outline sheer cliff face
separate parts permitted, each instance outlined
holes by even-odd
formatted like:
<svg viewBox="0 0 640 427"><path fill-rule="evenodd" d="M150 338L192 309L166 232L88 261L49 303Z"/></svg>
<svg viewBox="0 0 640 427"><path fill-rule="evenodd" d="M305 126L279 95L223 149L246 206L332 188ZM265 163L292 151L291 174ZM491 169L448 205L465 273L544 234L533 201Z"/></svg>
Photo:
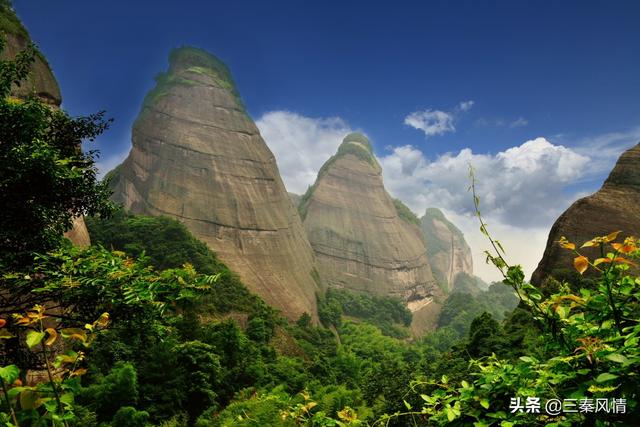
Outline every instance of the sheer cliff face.
<svg viewBox="0 0 640 427"><path fill-rule="evenodd" d="M606 235L611 232L621 230L621 237L632 236L640 237L640 212L637 208L640 204L640 143L634 147L623 153L601 189L594 194L576 201L572 206L559 217L551 229L544 255L532 277L532 283L541 284L547 276L552 275L560 270L572 270L573 253L560 247L557 242L562 236L579 245L592 238L598 236ZM599 252L592 248L585 248L580 250L590 257L597 256Z"/></svg>
<svg viewBox="0 0 640 427"><path fill-rule="evenodd" d="M44 56L38 50L30 73L26 81L19 86L13 86L12 95L19 98L24 99L33 94L37 96L44 102L55 108L59 108L62 101L59 87L51 69ZM11 8L5 4L0 4L0 32L4 33L6 44L4 49L0 54L1 59L13 59L17 54L25 49L31 42L29 34ZM74 218L73 228L64 234L77 246L86 247L90 245L90 238L83 217Z"/></svg>
<svg viewBox="0 0 640 427"><path fill-rule="evenodd" d="M208 244L231 269L238 273L245 284L271 305L282 310L290 319L297 319L304 311L316 317L316 292L320 290L313 278L314 260L299 217L280 178L274 157L261 137L257 128L245 111L226 66L210 54L194 48L180 48L171 53L169 70L157 78L157 86L147 96L132 132L132 149L127 159L111 173L115 199L134 213L170 216L182 221L194 235Z"/></svg>
<svg viewBox="0 0 640 427"><path fill-rule="evenodd" d="M463 236L462 232L449 221L439 209L429 207L421 220L421 229L427 245L427 253L434 276L447 293L454 290L457 278L463 273L469 276L473 276L473 265L471 251Z"/></svg>
<svg viewBox="0 0 640 427"><path fill-rule="evenodd" d="M329 159L321 169L316 182L301 200L300 211L309 240L314 250L320 274L329 286L347 288L358 291L401 297L413 312L417 312L429 306L434 297L439 297L440 293L432 274L418 227L400 218L391 198L384 188L380 167L374 157L368 140L361 134L350 134L345 138L336 155Z"/></svg>

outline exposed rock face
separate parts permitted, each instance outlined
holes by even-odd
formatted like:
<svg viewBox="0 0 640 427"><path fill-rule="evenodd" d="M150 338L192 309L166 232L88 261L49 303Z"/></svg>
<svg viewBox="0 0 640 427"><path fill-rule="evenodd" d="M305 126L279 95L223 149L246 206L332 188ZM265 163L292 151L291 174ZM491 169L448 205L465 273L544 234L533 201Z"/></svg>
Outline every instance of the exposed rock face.
<svg viewBox="0 0 640 427"><path fill-rule="evenodd" d="M296 210L301 200L302 196L294 193L288 192L289 196L292 202L296 208Z"/></svg>
<svg viewBox="0 0 640 427"><path fill-rule="evenodd" d="M375 158L367 138L360 134L351 134L346 136L337 153L323 165L315 183L303 197L299 208L309 240L314 250L320 275L331 286L376 294L394 296L403 299L417 318L425 317L421 313L433 312L433 299L441 296L427 259L426 250L417 225L400 217L393 200L384 188L380 167ZM430 325L421 324L422 330Z"/></svg>
<svg viewBox="0 0 640 427"><path fill-rule="evenodd" d="M436 279L446 292L462 289L455 289L455 285L468 282L467 278L473 276L473 264L471 250L464 238L462 232L444 216L438 208L428 208L421 220L421 229L427 245L427 252L431 268Z"/></svg>
<svg viewBox="0 0 640 427"><path fill-rule="evenodd" d="M12 89L12 95L19 98L24 99L33 94L39 97L46 103L55 108L59 108L62 100L58 84L48 63L43 55L37 51L30 75L26 81ZM0 56L4 59L13 59L17 54L25 49L31 42L29 34L16 15L6 2L1 2L0 7L0 32L3 32L6 38L6 45ZM90 245L89 235L83 217L74 218L73 228L65 234L76 246L86 247Z"/></svg>
<svg viewBox="0 0 640 427"><path fill-rule="evenodd" d="M111 173L115 200L134 213L174 217L184 223L194 235L208 244L231 269L238 273L245 284L271 305L282 310L290 319L297 319L304 311L317 318L316 294L321 288L315 280L314 258L299 217L281 180L274 157L261 137L257 128L245 111L227 67L214 56L195 48L180 48L171 53L169 70L157 78L157 86L147 95L132 132L132 149L127 159Z"/></svg>
<svg viewBox="0 0 640 427"><path fill-rule="evenodd" d="M542 259L532 276L532 283L541 284L546 277L562 270L572 270L573 260L575 256L572 252L560 247L557 242L562 236L579 245L592 238L598 236L606 235L611 232L621 230L620 237L633 236L640 237L640 212L637 208L640 204L640 143L622 154L614 168L600 190L590 196L581 199L572 204L558 219L551 229L546 248ZM585 248L580 251L591 257L596 256L599 252L592 248Z"/></svg>

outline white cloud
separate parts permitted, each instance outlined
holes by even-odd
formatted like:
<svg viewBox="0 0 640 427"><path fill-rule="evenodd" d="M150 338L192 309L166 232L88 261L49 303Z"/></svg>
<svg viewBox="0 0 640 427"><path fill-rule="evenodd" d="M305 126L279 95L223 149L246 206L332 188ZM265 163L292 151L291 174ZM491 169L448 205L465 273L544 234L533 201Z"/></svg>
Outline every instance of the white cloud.
<svg viewBox="0 0 640 427"><path fill-rule="evenodd" d="M470 100L466 101L460 102L457 108L458 110L462 111L466 111L470 110L475 103L473 100Z"/></svg>
<svg viewBox="0 0 640 427"><path fill-rule="evenodd" d="M460 113L465 112L471 109L475 102L473 100L461 101L452 111L445 111L429 109L413 112L404 118L404 124L424 132L426 137L439 135L450 132L455 132L455 128L454 123Z"/></svg>
<svg viewBox="0 0 640 427"><path fill-rule="evenodd" d="M506 252L505 260L512 265L518 264L522 266L527 280L534 271L543 255L549 232L549 227L542 226L525 228L513 226L496 220L489 214L487 218L489 231L494 239L499 240ZM491 264L487 264L484 251L492 248L487 238L479 230L478 218L471 214L462 214L444 209L445 216L461 230L472 251L474 273L487 282L501 281L502 277L499 271Z"/></svg>
<svg viewBox="0 0 640 427"><path fill-rule="evenodd" d="M286 111L274 111L263 114L256 122L263 138L276 157L279 170L288 191L300 194L304 193L308 187L314 183L318 171L324 162L335 153L345 135L353 131L344 120L337 117L329 118L310 118Z"/></svg>
<svg viewBox="0 0 640 427"><path fill-rule="evenodd" d="M404 120L404 124L408 125L416 129L423 131L427 137L433 136L455 131L454 123L454 114L438 110L426 110L410 113Z"/></svg>
<svg viewBox="0 0 640 427"><path fill-rule="evenodd" d="M640 126L625 131L608 133L584 139L580 144L576 145L575 151L585 156L590 157L591 161L589 165L590 174L586 178L590 178L594 175L598 176L603 173L607 174L613 167L618 158L622 152L640 142ZM564 136L560 136L559 139L564 139Z"/></svg>
<svg viewBox="0 0 640 427"><path fill-rule="evenodd" d="M482 199L484 209L506 224L529 227L546 225L566 207L561 201L567 199L563 192L565 186L580 177L589 158L563 146L555 145L543 138L537 138L494 155L473 153L468 147L456 154L447 153L432 161L428 160L421 151L411 146L395 147L391 154L381 158L387 188L419 212L430 206L441 207L461 213L470 213L473 209L471 198L466 190L469 184L468 165L473 164L478 182L478 191Z"/></svg>
<svg viewBox="0 0 640 427"><path fill-rule="evenodd" d="M499 273L489 266L485 266L483 252L488 243L479 231L477 220L473 215L474 211L472 197L468 190L469 183L468 166L473 164L477 181L477 192L481 199L481 210L496 238L502 241L514 263L522 264L527 274L531 274L542 255L550 226L563 210L575 199L575 195L565 195L565 188L584 175L589 158L567 147L552 144L544 138L538 138L495 154L475 154L469 147L457 153L448 153L429 161L418 148L410 146L395 147L390 154L381 158L386 188L420 215L430 206L442 208L448 213L450 218L464 233L472 249L477 273L486 280L499 280Z"/></svg>
<svg viewBox="0 0 640 427"><path fill-rule="evenodd" d="M607 135L579 142L572 147L551 142L544 138L537 138L494 154L474 153L469 147L457 153L448 153L429 160L421 150L409 145L387 148L390 152L378 159L382 165L386 187L393 196L401 199L420 216L427 207L439 207L464 233L473 253L476 274L488 281L499 280L499 273L491 266L485 264L483 251L488 247L486 239L479 231L477 220L473 215L472 197L467 190L469 184L468 163L474 165L483 214L493 235L502 242L508 252L508 261L523 265L527 276L531 274L542 256L550 226L572 201L586 194L584 188L571 188L577 184L596 177L601 181L622 151L640 138L640 128L632 131ZM285 111L273 111L265 114L256 122L264 138L276 157L281 175L289 191L303 193L315 180L319 168L337 149L345 135L354 130L341 118L311 118Z"/></svg>

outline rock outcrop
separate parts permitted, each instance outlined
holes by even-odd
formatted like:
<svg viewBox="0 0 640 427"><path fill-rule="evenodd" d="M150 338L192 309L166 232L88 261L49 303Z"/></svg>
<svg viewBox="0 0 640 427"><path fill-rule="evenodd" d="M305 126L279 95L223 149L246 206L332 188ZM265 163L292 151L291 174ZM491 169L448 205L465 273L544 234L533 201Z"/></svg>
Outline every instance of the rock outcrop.
<svg viewBox="0 0 640 427"><path fill-rule="evenodd" d="M580 199L571 205L556 221L551 229L543 257L532 276L532 283L539 285L550 275L560 275L567 271L573 271L572 261L575 256L572 252L560 247L557 242L562 236L579 245L592 238L598 236L606 235L614 231L622 231L620 237L627 236L640 236L640 212L638 208L640 204L640 143L621 155L614 168L600 190L592 195ZM585 248L580 251L591 257L599 256L597 250L592 248Z"/></svg>
<svg viewBox="0 0 640 427"><path fill-rule="evenodd" d="M384 188L381 169L374 156L368 139L360 134L349 134L345 138L337 153L324 164L315 183L302 198L299 209L310 242L314 250L320 275L329 286L401 298L415 315L414 330L422 331L432 325L438 308L433 299L440 300L441 293L432 274L418 226L418 218L413 222L408 218L402 218L408 213L398 210L393 200Z"/></svg>
<svg viewBox="0 0 640 427"><path fill-rule="evenodd" d="M473 276L473 264L471 250L462 233L454 224L449 221L438 208L428 208L421 220L421 229L426 242L428 258L435 278L446 293L456 290L470 289L466 285Z"/></svg>
<svg viewBox="0 0 640 427"><path fill-rule="evenodd" d="M55 108L59 108L62 101L59 86L50 67L43 54L36 49L35 59L28 79L19 86L13 86L12 95L18 98L24 99L33 94L37 96L44 102ZM24 50L32 42L28 32L15 13L8 2L2 1L0 5L0 33L4 34L6 45L0 55L3 59L13 59L20 52ZM65 233L65 237L69 238L76 246L86 247L90 245L90 239L83 217L76 217L72 229Z"/></svg>
<svg viewBox="0 0 640 427"><path fill-rule="evenodd" d="M238 273L246 286L293 320L305 312L317 319L316 293L321 291L314 268L314 258L299 217L284 187L273 155L260 135L259 130L246 112L227 67L213 55L194 48L180 48L171 52L169 70L157 77L157 85L146 97L132 131L132 148L126 160L110 174L115 200L134 213L174 217L184 223L194 235L206 243L233 270Z"/></svg>

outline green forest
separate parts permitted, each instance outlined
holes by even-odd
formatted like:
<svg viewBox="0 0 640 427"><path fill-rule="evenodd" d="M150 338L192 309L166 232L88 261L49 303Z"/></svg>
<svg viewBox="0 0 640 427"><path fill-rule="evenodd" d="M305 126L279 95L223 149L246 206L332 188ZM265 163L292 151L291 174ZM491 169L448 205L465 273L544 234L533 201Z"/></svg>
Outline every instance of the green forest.
<svg viewBox="0 0 640 427"><path fill-rule="evenodd" d="M640 304L640 278L631 274L640 254L635 239L614 233L585 242L559 241L566 250L575 252L575 262L566 269L575 272L536 288L527 282L519 265L507 263L508 257L481 221L479 197L473 194L481 227L487 238L487 260L503 273L504 282L491 284L487 291L453 292L446 297L435 330L415 339L409 329L413 315L399 299L333 288L318 297L318 320L309 312L293 323L246 288L238 276L182 224L171 218L132 215L110 201L108 183L96 178L96 152L78 150L80 143L93 140L110 127L103 113L74 118L32 96L25 100L11 97L11 87L25 79L36 54L30 47L12 60L0 61L0 243L0 425L13 427L58 426L142 427L147 426L418 426L422 425L501 426L640 425ZM547 399L624 399L625 411L544 413L513 409L513 399L532 396ZM78 249L62 236L77 215L84 215L93 245ZM601 247L601 257L592 260L580 254L580 245ZM402 212L416 221L415 216L400 202ZM581 279L587 269L593 276Z"/></svg>

